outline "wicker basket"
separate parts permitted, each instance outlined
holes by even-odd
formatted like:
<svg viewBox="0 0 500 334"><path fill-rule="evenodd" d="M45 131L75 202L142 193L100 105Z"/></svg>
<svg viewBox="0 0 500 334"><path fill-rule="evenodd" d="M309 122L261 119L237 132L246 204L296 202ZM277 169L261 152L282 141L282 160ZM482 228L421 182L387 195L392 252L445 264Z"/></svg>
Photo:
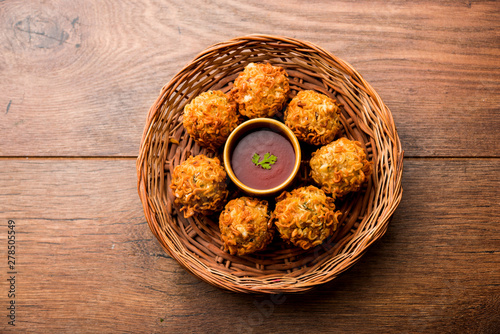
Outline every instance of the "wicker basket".
<svg viewBox="0 0 500 334"><path fill-rule="evenodd" d="M160 95L149 111L137 162L138 190L150 228L166 251L192 274L213 285L236 292L283 293L302 292L333 279L356 263L368 248L386 232L390 218L401 200L402 192L401 181L403 166L403 152L391 113L374 90L353 67L314 44L286 37L263 35L251 35L216 44L202 52L162 88ZM264 61L284 67L289 75L292 96L300 90L311 89L329 95L342 104L343 136L363 142L374 165L374 173L361 191L338 202L336 207L343 212L337 232L320 246L306 251L283 243L278 237L265 251L249 256L233 256L222 250L217 217L196 216L186 219L177 211L169 185L173 168L191 155L205 154L209 156L220 155L201 148L191 139L182 126L182 112L185 104L203 91L218 89L228 93L233 81L247 63ZM307 170L303 170L299 182L308 182Z"/></svg>

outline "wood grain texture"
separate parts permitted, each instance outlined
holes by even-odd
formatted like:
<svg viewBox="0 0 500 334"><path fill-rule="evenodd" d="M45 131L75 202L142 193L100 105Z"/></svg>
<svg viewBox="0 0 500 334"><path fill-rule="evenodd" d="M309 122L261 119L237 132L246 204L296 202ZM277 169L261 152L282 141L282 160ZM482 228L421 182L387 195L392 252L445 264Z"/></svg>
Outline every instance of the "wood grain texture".
<svg viewBox="0 0 500 334"><path fill-rule="evenodd" d="M500 164L500 131L500 7L498 1L324 1L249 1L141 0L136 1L0 0L0 333L281 333L285 332L400 333L500 333ZM221 291L191 276L163 251L147 227L136 187L135 161L147 113L163 85L202 50L217 42L252 33L283 35L313 42L353 65L376 90L393 113L405 153L402 200L384 237L351 269L330 283L304 295L250 296ZM7 220L16 221L17 236L16 327L7 326Z"/></svg>
<svg viewBox="0 0 500 334"><path fill-rule="evenodd" d="M95 332L154 333L166 332L249 333L303 332L386 333L495 333L500 327L497 315L500 308L500 195L498 191L500 168L496 159L411 159L406 161L403 182L405 194L385 236L350 270L337 279L307 294L300 295L252 296L229 293L215 288L191 276L163 251L148 229L135 188L135 161L130 159L0 159L0 245L6 244L6 220L15 219L18 232L18 293L17 330L40 333L68 332L81 333ZM0 322L0 332L8 332L5 322ZM1 246L0 258L6 259L6 248ZM1 280L0 291L6 291L7 282ZM2 292L0 304L5 305L6 299ZM3 260L0 266L3 274L6 264Z"/></svg>
<svg viewBox="0 0 500 334"><path fill-rule="evenodd" d="M407 156L434 157L496 157L500 156L499 129L500 35L500 11L497 1L424 1L402 2L370 1L280 1L263 3L258 1L158 1L150 0L128 1L12 1L0 1L0 78L3 84L0 99L0 156L136 156L147 112L164 84L198 53L211 44L251 33L284 35L314 42L350 63L374 86L393 113Z"/></svg>

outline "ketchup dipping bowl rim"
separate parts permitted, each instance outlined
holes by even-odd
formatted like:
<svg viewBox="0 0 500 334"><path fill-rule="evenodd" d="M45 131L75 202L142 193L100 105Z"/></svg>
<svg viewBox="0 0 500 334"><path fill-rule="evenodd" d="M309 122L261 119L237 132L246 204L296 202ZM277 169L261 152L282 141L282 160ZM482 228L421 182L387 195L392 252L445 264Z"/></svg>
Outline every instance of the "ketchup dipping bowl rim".
<svg viewBox="0 0 500 334"><path fill-rule="evenodd" d="M290 185L296 176L300 168L301 160L301 149L299 141L291 129L289 128L283 123L277 120L269 118L253 118L242 123L231 132L225 144L223 154L224 167L231 180L236 184L236 186L248 194L259 196L271 196L283 190ZM289 140L295 152L295 160L294 167L291 173L283 183L275 187L267 189L256 189L248 186L241 182L235 175L232 169L231 162L231 155L238 140L248 133L254 130L265 129L267 128L279 133Z"/></svg>

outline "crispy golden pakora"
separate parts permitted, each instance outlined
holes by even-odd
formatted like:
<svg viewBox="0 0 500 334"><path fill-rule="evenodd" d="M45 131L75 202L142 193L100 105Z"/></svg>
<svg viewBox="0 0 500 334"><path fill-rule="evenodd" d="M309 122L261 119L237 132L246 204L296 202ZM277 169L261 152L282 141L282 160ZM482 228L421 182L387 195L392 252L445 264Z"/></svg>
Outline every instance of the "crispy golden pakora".
<svg viewBox="0 0 500 334"><path fill-rule="evenodd" d="M310 90L305 90L299 92L290 102L285 112L285 124L294 132L298 139L313 145L324 145L330 143L340 131L342 126L340 122L340 105L334 100L326 95Z"/></svg>
<svg viewBox="0 0 500 334"><path fill-rule="evenodd" d="M190 157L174 168L170 187L173 191L175 198L175 204L180 205L185 218L187 218L197 213L208 215L220 210L224 207L228 195L226 179L226 173L218 158L210 158L204 155L198 155Z"/></svg>
<svg viewBox="0 0 500 334"><path fill-rule="evenodd" d="M358 191L370 175L372 171L372 163L368 161L366 152L359 142L350 140L346 138L341 138L329 144L323 146L313 153L310 160L311 176L325 192L337 196L343 196L350 192Z"/></svg>
<svg viewBox="0 0 500 334"><path fill-rule="evenodd" d="M268 201L247 197L241 197L229 201L220 215L219 221L219 225L221 233L221 238L224 244L224 249L232 254L242 255L249 254L264 249L273 239L274 231L268 211Z"/></svg>
<svg viewBox="0 0 500 334"><path fill-rule="evenodd" d="M338 218L342 213L335 210L334 198L328 196L320 189L312 185L295 189L290 192L284 192L276 199L277 201L273 216L274 223L283 240L284 240L304 249L308 249L319 245L337 229L338 225Z"/></svg>
<svg viewBox="0 0 500 334"><path fill-rule="evenodd" d="M277 112L282 109L286 101L289 90L289 84L288 75L282 67L272 65L268 63L249 63L237 77L231 90L229 95L237 102L239 112L243 115L249 118L266 117L271 117Z"/></svg>
<svg viewBox="0 0 500 334"><path fill-rule="evenodd" d="M200 146L208 148L215 152L220 146L224 144L228 136L241 121L240 115L238 114L236 103L230 99L227 95L220 91L215 90L202 93L196 97L188 104L184 107L183 118L183 124L186 130L189 134Z"/></svg>

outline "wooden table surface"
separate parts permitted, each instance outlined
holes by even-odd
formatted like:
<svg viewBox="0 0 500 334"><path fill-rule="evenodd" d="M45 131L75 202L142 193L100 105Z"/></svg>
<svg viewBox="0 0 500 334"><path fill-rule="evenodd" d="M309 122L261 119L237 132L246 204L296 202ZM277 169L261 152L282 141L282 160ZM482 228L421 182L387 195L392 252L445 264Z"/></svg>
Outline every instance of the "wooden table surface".
<svg viewBox="0 0 500 334"><path fill-rule="evenodd" d="M140 0L132 1L0 0L0 333L219 333L500 333L500 316L500 3L496 1L253 1L174 1ZM386 233L356 265L338 278L306 294L267 296L237 294L221 290L191 276L166 254L148 228L137 192L135 164L147 113L163 85L200 52L212 44L252 33L282 35L313 42L354 66L375 89L392 112L405 151L402 200Z"/></svg>

